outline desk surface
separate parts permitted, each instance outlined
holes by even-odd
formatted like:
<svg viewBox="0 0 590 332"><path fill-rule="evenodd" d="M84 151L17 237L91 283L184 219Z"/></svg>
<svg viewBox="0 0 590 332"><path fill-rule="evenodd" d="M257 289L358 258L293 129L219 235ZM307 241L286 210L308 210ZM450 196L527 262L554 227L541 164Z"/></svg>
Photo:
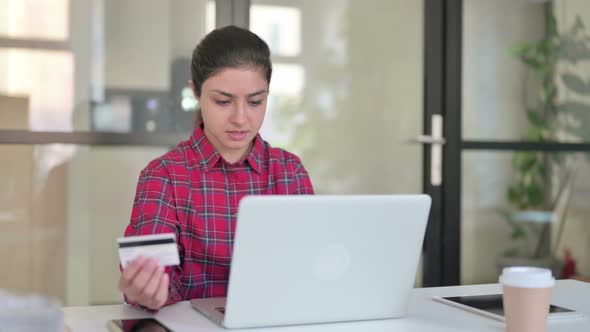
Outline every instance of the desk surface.
<svg viewBox="0 0 590 332"><path fill-rule="evenodd" d="M431 300L431 296L447 296L480 295L500 292L500 286L496 284L483 285L459 286L414 289L410 300L408 316L400 319L326 324L258 329L248 329L249 332L261 331L268 332L313 332L394 331L505 331L503 323L442 304ZM590 284L571 280L562 280L557 282L552 297L552 303L573 309L585 314L583 318L549 322L549 331L590 331ZM106 322L111 319L138 318L150 316L145 312L127 305L107 305L109 306L67 307L63 309L66 323L73 331L106 331ZM217 326L192 308L189 302L185 301L162 309L155 317L176 332L189 331L229 331Z"/></svg>

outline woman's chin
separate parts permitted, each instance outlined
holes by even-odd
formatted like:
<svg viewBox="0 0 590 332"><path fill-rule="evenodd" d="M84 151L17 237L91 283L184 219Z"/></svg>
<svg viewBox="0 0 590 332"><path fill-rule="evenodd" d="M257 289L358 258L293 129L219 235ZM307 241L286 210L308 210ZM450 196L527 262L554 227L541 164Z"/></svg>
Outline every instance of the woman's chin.
<svg viewBox="0 0 590 332"><path fill-rule="evenodd" d="M251 141L244 140L242 141L234 141L224 142L226 143L225 145L227 149L235 151L239 151L248 149Z"/></svg>

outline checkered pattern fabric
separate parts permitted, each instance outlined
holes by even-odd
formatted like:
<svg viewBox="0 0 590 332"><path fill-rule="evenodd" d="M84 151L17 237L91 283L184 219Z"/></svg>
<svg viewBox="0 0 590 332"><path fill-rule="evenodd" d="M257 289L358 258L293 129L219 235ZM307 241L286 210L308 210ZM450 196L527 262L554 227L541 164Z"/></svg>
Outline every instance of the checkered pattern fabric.
<svg viewBox="0 0 590 332"><path fill-rule="evenodd" d="M195 298L226 296L238 205L241 199L247 195L288 195L313 194L313 188L306 170L297 156L278 148L273 148L258 135L249 154L241 161L234 164L227 163L210 143L204 134L202 128L197 127L193 135L166 154L152 161L140 174L130 222L125 231L126 236L174 232L177 237L181 261L181 266L166 269L170 276L170 288L168 304Z"/></svg>

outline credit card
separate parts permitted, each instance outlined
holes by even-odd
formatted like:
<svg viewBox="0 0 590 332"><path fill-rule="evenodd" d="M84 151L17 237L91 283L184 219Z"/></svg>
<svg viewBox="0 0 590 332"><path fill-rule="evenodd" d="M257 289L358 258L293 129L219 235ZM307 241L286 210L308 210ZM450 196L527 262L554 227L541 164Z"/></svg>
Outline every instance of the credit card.
<svg viewBox="0 0 590 332"><path fill-rule="evenodd" d="M166 233L164 234L156 234L135 236L123 237L117 239L118 246L118 250L122 267L124 268L136 258L139 256L143 256L147 258L156 258L162 266L174 266L180 264L178 249L176 241L176 237L174 233Z"/></svg>

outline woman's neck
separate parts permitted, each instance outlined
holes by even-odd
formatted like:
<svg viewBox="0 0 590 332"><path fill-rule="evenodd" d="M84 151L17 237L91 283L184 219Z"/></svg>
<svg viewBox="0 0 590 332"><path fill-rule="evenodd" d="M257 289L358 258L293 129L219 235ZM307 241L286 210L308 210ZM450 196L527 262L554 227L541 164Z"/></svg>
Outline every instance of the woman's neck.
<svg viewBox="0 0 590 332"><path fill-rule="evenodd" d="M251 151L253 144L253 142L251 142L246 149L242 150L236 150L220 151L220 150L216 148L216 149L220 154L224 160L231 164L238 163L236 162L240 161L245 158L247 154Z"/></svg>

